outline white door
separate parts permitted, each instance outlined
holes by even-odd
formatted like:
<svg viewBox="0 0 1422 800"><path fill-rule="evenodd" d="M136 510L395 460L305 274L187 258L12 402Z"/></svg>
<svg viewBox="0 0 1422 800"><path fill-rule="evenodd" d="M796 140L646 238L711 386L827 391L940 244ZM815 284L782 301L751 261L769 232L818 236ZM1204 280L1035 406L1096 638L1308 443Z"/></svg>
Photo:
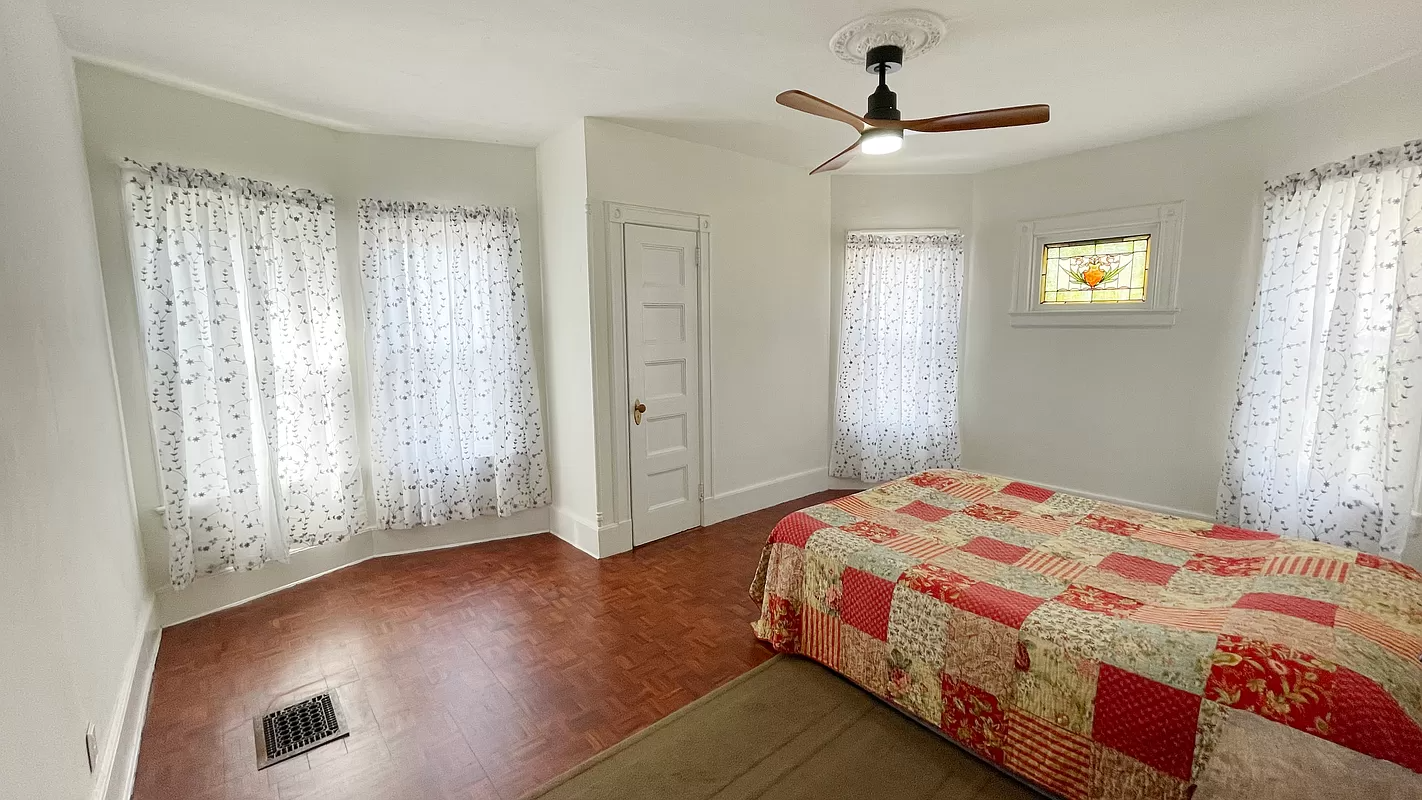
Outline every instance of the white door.
<svg viewBox="0 0 1422 800"><path fill-rule="evenodd" d="M697 232L624 224L624 252L627 320L630 459L633 537L636 546L700 525L699 326Z"/></svg>

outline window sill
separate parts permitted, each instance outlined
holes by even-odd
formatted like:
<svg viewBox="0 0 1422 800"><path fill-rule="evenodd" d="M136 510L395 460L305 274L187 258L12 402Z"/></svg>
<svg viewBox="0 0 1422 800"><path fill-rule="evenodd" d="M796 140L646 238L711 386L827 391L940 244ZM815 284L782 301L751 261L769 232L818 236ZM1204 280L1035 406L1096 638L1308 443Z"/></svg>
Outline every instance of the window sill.
<svg viewBox="0 0 1422 800"><path fill-rule="evenodd" d="M1134 310L1114 309L1110 310L1040 310L1011 312L1011 326L1016 327L1049 327L1112 328L1155 328L1170 327L1175 324L1178 309L1140 309Z"/></svg>

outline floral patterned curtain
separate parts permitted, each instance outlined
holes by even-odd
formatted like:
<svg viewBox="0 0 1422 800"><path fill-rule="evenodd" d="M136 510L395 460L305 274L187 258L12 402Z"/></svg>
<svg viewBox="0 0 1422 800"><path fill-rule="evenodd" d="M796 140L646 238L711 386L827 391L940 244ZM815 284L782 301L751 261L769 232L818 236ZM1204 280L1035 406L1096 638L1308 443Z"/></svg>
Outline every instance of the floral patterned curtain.
<svg viewBox="0 0 1422 800"><path fill-rule="evenodd" d="M1266 187L1262 272L1248 333L1218 499L1217 514L1222 522L1389 555L1400 554L1411 525L1422 425L1422 140L1290 177Z"/></svg>
<svg viewBox="0 0 1422 800"><path fill-rule="evenodd" d="M518 220L514 209L439 207L427 204L362 200L360 207L362 273L366 306L374 485L378 522L382 527L405 528L494 514L506 516L551 502L521 260Z"/></svg>
<svg viewBox="0 0 1422 800"><path fill-rule="evenodd" d="M957 233L853 233L847 237L845 257L845 277L831 470L833 476L875 482L898 478L927 469L957 467L959 459L957 394L959 317L963 275L963 238Z"/></svg>
<svg viewBox="0 0 1422 800"><path fill-rule="evenodd" d="M352 386L336 271L334 204L330 197L235 177L162 164L148 167L129 162L125 170L125 207L147 363L151 413L159 460L173 586L183 588L197 575L252 568L287 555L288 549L337 542L359 530L366 521L353 412Z"/></svg>

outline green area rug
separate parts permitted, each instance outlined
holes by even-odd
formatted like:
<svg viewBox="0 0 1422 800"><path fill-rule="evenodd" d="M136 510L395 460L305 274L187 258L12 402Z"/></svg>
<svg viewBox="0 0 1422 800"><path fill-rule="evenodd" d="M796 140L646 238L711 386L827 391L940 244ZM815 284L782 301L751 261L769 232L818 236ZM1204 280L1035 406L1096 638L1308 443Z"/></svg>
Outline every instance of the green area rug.
<svg viewBox="0 0 1422 800"><path fill-rule="evenodd" d="M524 800L661 800L668 798L733 800L743 798L893 798L899 800L1031 800L1041 797L820 666L805 659L778 656L531 792Z"/></svg>

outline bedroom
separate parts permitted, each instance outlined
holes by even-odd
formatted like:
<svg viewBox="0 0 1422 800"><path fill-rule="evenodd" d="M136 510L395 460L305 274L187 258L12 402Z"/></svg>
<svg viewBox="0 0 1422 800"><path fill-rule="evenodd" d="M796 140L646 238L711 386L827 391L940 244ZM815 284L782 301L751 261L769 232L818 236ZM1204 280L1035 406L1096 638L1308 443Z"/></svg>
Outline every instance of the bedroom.
<svg viewBox="0 0 1422 800"><path fill-rule="evenodd" d="M394 7L323 2L249 4L3 0L1 317L5 624L4 797L521 797L596 756L667 738L762 663L810 665L756 640L764 604L746 595L772 529L797 511L924 470L955 467L1142 514L1321 537L1357 562L1422 566L1412 522L1418 444L1412 415L1389 420L1396 476L1366 473L1381 494L1304 493L1249 460L1329 450L1317 421L1363 433L1377 401L1282 397L1296 440L1273 443L1235 407L1242 392L1268 392L1259 356L1298 349L1251 314L1257 299L1284 303L1293 269L1353 287L1386 268L1422 281L1416 233L1386 211L1414 208L1422 114L1421 22L1408 2L1328 3L924 3L943 24L932 47L887 76L906 118L1047 103L1051 121L1022 127L906 136L898 153L860 156L830 175L808 173L855 140L850 128L776 104L777 94L796 88L858 113L878 79L831 49L837 32L893 3L737 3L730 7L422 2ZM161 205L177 181L195 192L184 203L234 202L223 230L247 226L243 196L320 212L298 260L327 283L304 298L345 328L310 335L301 346L333 360L321 423L347 436L313 470L346 474L339 506L315 535L262 519L257 539L195 526L182 462L161 446L152 356L173 353L143 281L138 199ZM511 290L485 293L506 356L490 381L515 399L480 407L480 433L460 446L495 449L518 477L475 458L466 505L400 491L389 458L424 459L437 449L382 448L377 419L413 434L448 424L376 406L383 387L457 371L420 371L401 358L394 298L433 307L381 273L413 251L416 222L462 220ZM861 347L842 330L868 308L875 254L923 238L950 290L932 298L949 324L933 342L933 393L892 393L894 416L918 398L943 401L901 432L929 443L927 456L887 457L866 432L835 424ZM1400 719L1422 720L1421 599L1388 578L1390 613L1340 599L1330 604L1387 624L1368 666L1332 656L1385 691L1397 753L1371 754L1289 725L1278 749L1320 747L1353 779L1408 797L1419 745ZM1086 310L1067 327L1033 300L1050 245L1122 238L1151 229L1142 299ZM1213 773L1177 776L1117 746L1111 760L1152 766L1138 784L1066 787L990 757L942 731L912 750L987 798L1043 789L1062 796L1208 796ZM1317 200L1295 176L1344 161L1317 184L1338 186L1360 230L1395 230L1361 258L1333 256L1327 230L1294 251L1266 251L1270 202ZM1309 382L1338 364L1407 385L1410 339L1399 312L1365 292L1388 337L1363 337L1330 317L1329 294L1302 317L1314 330ZM333 689L349 722L348 735L259 770L252 718ZM261 478L273 478L262 421L282 422L253 360L236 372L258 412L236 412ZM683 350L636 358L635 302L678 312ZM1266 608L1241 608L1216 602L1295 637L1326 633L1336 650L1354 631ZM869 790L919 796L923 766L883 769ZM667 267L647 254L678 254L680 296L626 279ZM670 381L689 402L673 411L639 394ZM235 317L239 350L252 348L254 304ZM912 738L913 712L865 718ZM1370 211L1355 187L1372 175L1388 176ZM747 712L706 724L732 734L761 719ZM1222 486L1274 504L1220 503ZM682 762L666 754L646 761L671 775ZM889 707L854 688L866 714ZM566 796L597 794L588 784L561 783ZM292 488L252 479L254 494Z"/></svg>

